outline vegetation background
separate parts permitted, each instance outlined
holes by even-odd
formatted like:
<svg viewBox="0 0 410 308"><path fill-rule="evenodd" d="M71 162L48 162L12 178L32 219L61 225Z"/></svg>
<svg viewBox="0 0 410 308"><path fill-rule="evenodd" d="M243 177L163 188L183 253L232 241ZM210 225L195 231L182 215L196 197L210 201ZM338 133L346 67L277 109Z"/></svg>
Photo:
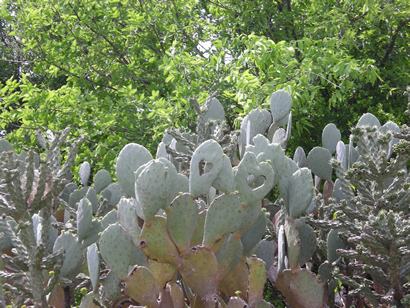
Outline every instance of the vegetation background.
<svg viewBox="0 0 410 308"><path fill-rule="evenodd" d="M372 112L383 122L390 120L402 123L407 102L405 90L409 83L410 61L409 27L410 2L406 0L311 0L256 0L248 1L226 0L169 0L163 1L123 0L0 0L0 129L7 139L22 148L36 145L35 129L59 130L71 125L73 135L84 135L86 139L78 159L87 160L97 169L101 167L112 168L112 161L125 143L134 142L147 146L153 153L166 127L192 127L196 116L191 100L203 103L209 95L216 95L224 106L231 126L237 128L242 115L254 108L268 107L269 94L283 87L290 91L294 100L293 115L294 122L290 150L301 144L306 150L319 143L321 129L329 122L335 122L344 135L363 112Z"/></svg>

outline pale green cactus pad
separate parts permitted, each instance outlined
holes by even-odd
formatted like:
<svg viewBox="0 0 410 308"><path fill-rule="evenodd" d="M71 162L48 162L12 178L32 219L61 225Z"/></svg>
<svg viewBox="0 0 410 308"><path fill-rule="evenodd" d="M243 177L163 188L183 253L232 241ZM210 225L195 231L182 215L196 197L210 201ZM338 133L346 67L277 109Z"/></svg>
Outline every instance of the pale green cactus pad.
<svg viewBox="0 0 410 308"><path fill-rule="evenodd" d="M214 199L208 210L205 221L203 245L211 247L226 234L238 231L246 217L246 212L243 205L241 203L239 194L230 194L226 195L222 195Z"/></svg>
<svg viewBox="0 0 410 308"><path fill-rule="evenodd" d="M241 196L242 200L248 203L256 202L262 200L269 192L273 188L275 181L274 177L275 175L273 170L270 164L266 162L262 162L258 163L254 154L250 152L246 152L243 158L235 171L235 178L236 184ZM263 177L263 184L257 187L250 187L248 180L249 176L259 177Z"/></svg>
<svg viewBox="0 0 410 308"><path fill-rule="evenodd" d="M80 241L86 238L92 233L95 226L94 225L92 219L93 221L93 210L92 205L88 199L84 198L79 202L79 204L77 210L77 233Z"/></svg>
<svg viewBox="0 0 410 308"><path fill-rule="evenodd" d="M336 230L332 229L333 230L330 230L327 236L327 258L330 263L334 262L335 261L339 258L339 255L336 250L339 249L344 249L346 246L343 240L338 236L338 232Z"/></svg>
<svg viewBox="0 0 410 308"><path fill-rule="evenodd" d="M322 132L322 145L323 147L328 149L331 154L335 153L337 143L341 140L341 134L339 130L337 128L335 124L331 123L330 123L325 126L325 127Z"/></svg>
<svg viewBox="0 0 410 308"><path fill-rule="evenodd" d="M123 197L120 201L117 206L118 208L117 212L118 218L119 223L131 237L135 245L138 245L138 239L141 229L138 224L138 218L136 210L136 203L135 199L131 198L127 198Z"/></svg>
<svg viewBox="0 0 410 308"><path fill-rule="evenodd" d="M240 239L239 234L233 234L235 233L227 235L225 239L223 244L216 254L218 262L219 270L219 277L222 278L236 266L240 259L243 254L243 248L242 243Z"/></svg>
<svg viewBox="0 0 410 308"><path fill-rule="evenodd" d="M247 256L251 254L258 243L260 242L266 231L266 217L264 212L260 211L260 208L256 207L257 211L256 212L257 216L256 219L253 219L253 215L248 215L248 221L245 225L249 225L249 223L253 222L247 230L242 235L241 239L243 246L243 254Z"/></svg>
<svg viewBox="0 0 410 308"><path fill-rule="evenodd" d="M135 196L135 189L134 184L135 180L134 173L139 167L148 162L152 159L150 152L144 147L138 144L130 143L125 146L120 152L117 158L116 165L116 174L119 182L123 190L128 196L133 197Z"/></svg>
<svg viewBox="0 0 410 308"><path fill-rule="evenodd" d="M303 215L306 211L312 199L313 195L313 180L311 172L308 168L302 168L295 171L289 179L288 192L288 209L289 215L293 218L297 218Z"/></svg>
<svg viewBox="0 0 410 308"><path fill-rule="evenodd" d="M270 107L273 120L274 123L279 123L280 125L285 124L286 124L288 115L289 115L291 108L292 104L292 100L290 94L286 91L282 90L278 90L271 95L270 100Z"/></svg>
<svg viewBox="0 0 410 308"><path fill-rule="evenodd" d="M97 290L100 266L100 261L98 252L98 248L96 243L94 243L87 247L87 262L88 270L93 290L93 292Z"/></svg>
<svg viewBox="0 0 410 308"><path fill-rule="evenodd" d="M298 146L295 151L294 154L293 159L299 168L306 167L307 167L307 160L305 152L303 148L299 146Z"/></svg>
<svg viewBox="0 0 410 308"><path fill-rule="evenodd" d="M142 171L138 170L139 174L136 180L135 189L137 202L142 205L145 220L151 220L160 209L166 209L176 194L176 187L178 176L175 166L168 161L161 159L157 160L153 160L146 164Z"/></svg>
<svg viewBox="0 0 410 308"><path fill-rule="evenodd" d="M95 175L93 181L96 192L99 193L111 183L112 183L112 179L110 174L107 170L103 169L100 169Z"/></svg>
<svg viewBox="0 0 410 308"><path fill-rule="evenodd" d="M173 201L170 207L166 209L167 217L167 228L168 232L179 251L182 254L188 251L191 247L191 240L197 226L197 222L199 214L199 210L191 195L187 193L185 193L177 196Z"/></svg>
<svg viewBox="0 0 410 308"><path fill-rule="evenodd" d="M190 166L189 191L194 197L207 194L210 188L215 180L218 176L223 166L224 158L223 160L224 155L221 147L216 141L212 140L207 140L200 145L193 153ZM204 164L208 164L207 168L207 172L203 173L201 168L205 168L205 166L201 166L202 162Z"/></svg>
<svg viewBox="0 0 410 308"><path fill-rule="evenodd" d="M83 250L77 238L73 234L66 232L64 232L59 235L54 244L53 251L54 252L62 251L64 254L64 259L63 264L60 270L60 276L64 278L70 279L76 276L79 271L84 258Z"/></svg>
<svg viewBox="0 0 410 308"><path fill-rule="evenodd" d="M381 126L380 122L377 117L370 113L366 113L362 115L358 122L356 126L359 127L365 127L367 126L379 128Z"/></svg>
<svg viewBox="0 0 410 308"><path fill-rule="evenodd" d="M84 162L80 165L79 174L82 186L87 186L88 184L89 179L91 172L91 167L89 163L88 162Z"/></svg>
<svg viewBox="0 0 410 308"><path fill-rule="evenodd" d="M308 162L308 166L312 171L316 175L321 178L327 180L332 180L332 168L330 164L331 154L328 149L321 147L314 147L309 153L307 157Z"/></svg>
<svg viewBox="0 0 410 308"><path fill-rule="evenodd" d="M137 264L142 265L146 263L144 255L133 244L132 240L122 227L117 222L107 227L102 233L98 244L100 253L102 257L111 270L120 278L124 278L127 276L130 266Z"/></svg>

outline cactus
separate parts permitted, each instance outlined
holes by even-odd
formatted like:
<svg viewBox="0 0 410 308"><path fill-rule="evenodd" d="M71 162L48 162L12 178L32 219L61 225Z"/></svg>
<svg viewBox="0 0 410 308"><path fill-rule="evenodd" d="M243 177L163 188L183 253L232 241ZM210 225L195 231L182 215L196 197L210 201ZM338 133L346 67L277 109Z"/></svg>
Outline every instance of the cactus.
<svg viewBox="0 0 410 308"><path fill-rule="evenodd" d="M327 300L331 303L336 279L367 296L372 304L401 304L406 288L395 283L393 300L375 292L366 280L346 275L345 267L362 275L367 273L384 288L393 272L403 280L408 274L407 259L399 259L400 254L409 251L405 243L407 216L401 218L399 214L406 210L408 180L405 165L398 155L408 155L403 140L410 140L409 134L390 121L382 126L374 116L367 114L361 118L355 131L359 137L352 137L346 145L341 140L340 132L334 124L327 125L322 132L322 147L314 147L307 156L301 147L297 148L291 160L285 153L292 127L291 96L281 89L270 97L271 110L254 110L242 120L240 132L228 132L222 105L212 96L202 108L195 105L198 113L197 131L193 133L171 129L166 132L154 158L141 144L127 144L119 153L115 165L117 183L105 169L96 172L91 182L92 168L86 161L80 167L80 184L68 183L67 167L53 171L60 161L60 155L50 155L48 164L38 163L40 156L31 152L19 155L13 154L4 141L0 143L4 159L0 189L6 189L6 207L1 203L0 208L5 217L0 220L2 259L4 263L1 277L7 292L21 287L28 304L47 305L47 295L53 305L57 297L64 298L78 284L87 288L80 307L115 306L121 303L152 307L272 307L262 297L267 279L280 291L288 305L300 307L325 307ZM47 288L31 288L6 266L13 265L25 273L27 263L30 282ZM380 226L390 231L376 235L397 244L389 250L375 240L367 230L379 230ZM370 162L371 172L375 173L376 184L368 180L364 162ZM13 170L21 170L29 180L19 182ZM370 253L361 255L351 243L359 243ZM385 206L386 211L379 212L370 207L371 202ZM383 178L377 173L384 168L389 164L389 177ZM380 259L388 263L389 272L376 266ZM382 256L372 259L380 250L394 259L386 261ZM53 183L55 190L47 199L47 183ZM15 292L14 305L23 304L24 300ZM356 225L350 222L369 218L369 223ZM358 260L362 263L346 264L345 259ZM371 216L362 214L364 209L370 210ZM357 179L351 175L352 167L357 173ZM49 276L42 272L42 268L49 269ZM362 208L356 207L356 201L362 202ZM385 201L390 197L395 207ZM51 148L44 139L45 150ZM29 221L27 227L19 221ZM14 261L6 253L13 253ZM346 233L352 236L348 241Z"/></svg>
<svg viewBox="0 0 410 308"><path fill-rule="evenodd" d="M404 239L408 236L407 227L409 220L409 210L403 203L408 202L408 188L409 178L406 170L410 153L407 126L400 127L390 121L382 126L374 115L367 113L360 118L349 139L349 145L344 145L340 140L336 147L336 157L332 162L337 178L333 186L332 182L323 188L323 199L320 204L321 216L310 222L327 233L326 245L327 259L319 266L319 273L322 281L329 285L329 301L335 296L331 290L337 280L342 282L345 290L350 289L345 299L350 306L365 300L373 306L391 306L404 307L409 299L404 295L409 292L407 285L410 260L406 255L410 252L409 242Z"/></svg>

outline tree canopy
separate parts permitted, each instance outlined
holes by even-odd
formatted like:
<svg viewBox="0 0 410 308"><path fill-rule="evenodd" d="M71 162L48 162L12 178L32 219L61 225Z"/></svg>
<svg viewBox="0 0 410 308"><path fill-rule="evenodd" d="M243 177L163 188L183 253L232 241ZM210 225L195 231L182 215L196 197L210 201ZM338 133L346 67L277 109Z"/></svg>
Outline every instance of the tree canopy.
<svg viewBox="0 0 410 308"><path fill-rule="evenodd" d="M87 137L79 158L109 166L123 144L134 142L146 145L151 151L161 138L165 127L192 127L196 115L192 102L202 103L212 94L224 104L231 127L238 127L240 117L254 108L266 107L272 91L284 88L292 93L294 128L291 146L300 145L308 149L317 142L324 124L333 121L344 131L348 130L363 112L372 112L383 121L392 120L402 122L407 99L404 93L409 80L409 28L410 4L407 0L389 1L376 0L340 1L259 0L251 1L217 0L168 0L164 1L122 0L34 0L3 0L0 5L0 129L7 133L7 138L22 147L35 144L35 129L61 130L67 126L73 127L72 134Z"/></svg>

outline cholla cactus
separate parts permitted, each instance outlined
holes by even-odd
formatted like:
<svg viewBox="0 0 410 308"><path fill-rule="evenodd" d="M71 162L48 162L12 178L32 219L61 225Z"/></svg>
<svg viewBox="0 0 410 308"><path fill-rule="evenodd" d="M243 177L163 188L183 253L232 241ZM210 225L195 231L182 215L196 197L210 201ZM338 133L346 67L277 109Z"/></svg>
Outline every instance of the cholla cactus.
<svg viewBox="0 0 410 308"><path fill-rule="evenodd" d="M364 299L373 306L384 305L402 307L409 303L409 289L410 257L410 213L408 204L410 200L410 179L406 169L410 156L410 147L407 128L401 129L391 121L382 126L372 114L366 114L360 120L351 137L350 154L339 145L337 158L332 163L338 178L334 184L328 186L328 197L333 197L321 206L326 219L312 223L330 231L327 238L327 253L329 261L334 267L333 278L350 287L344 303L349 306L355 301ZM353 163L346 163L346 158L351 161L353 148L357 153ZM330 271L330 263L322 268ZM354 149L352 144L358 144Z"/></svg>
<svg viewBox="0 0 410 308"><path fill-rule="evenodd" d="M0 175L0 210L2 216L0 220L1 248L3 266L1 274L6 297L10 297L14 305L18 306L24 303L40 307L47 306L46 295L50 293L59 279L60 273L68 268L70 262L55 249L56 245L66 248L64 241L59 237L53 225L55 220L52 215L59 204L59 196L68 180L78 143L74 145L65 163L60 167L60 155L59 148L65 142L69 130L65 130L53 140L47 153L41 156L33 152L17 154L13 151L11 146L4 147L7 141L1 140L2 145Z"/></svg>

